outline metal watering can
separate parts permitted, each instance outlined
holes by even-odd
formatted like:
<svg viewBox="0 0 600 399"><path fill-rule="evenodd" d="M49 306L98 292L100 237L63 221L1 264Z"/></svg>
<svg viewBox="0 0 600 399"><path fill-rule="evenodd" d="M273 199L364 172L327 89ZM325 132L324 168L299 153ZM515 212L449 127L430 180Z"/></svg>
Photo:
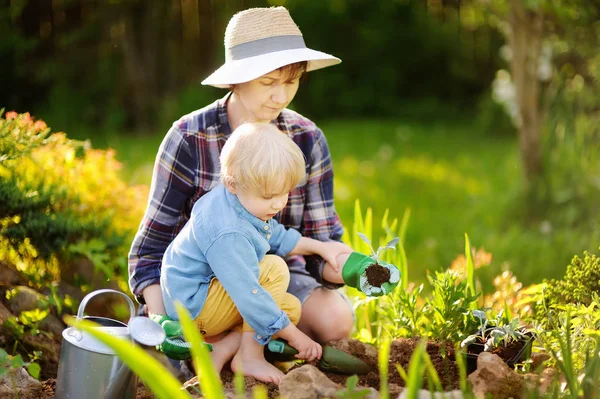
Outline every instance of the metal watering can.
<svg viewBox="0 0 600 399"><path fill-rule="evenodd" d="M135 399L137 388L137 376L118 358L113 350L88 334L73 327L69 327L62 332L63 340L55 392L55 399ZM124 293L109 289L102 289L89 293L82 301L77 312L77 320L86 319L99 324L101 330L117 337L150 346L158 345L164 341L165 333L162 327L147 317L135 317L135 308L131 299ZM129 307L130 317L128 324L113 319L93 316L83 316L85 308L90 299L98 295L107 293L118 294L126 299Z"/></svg>

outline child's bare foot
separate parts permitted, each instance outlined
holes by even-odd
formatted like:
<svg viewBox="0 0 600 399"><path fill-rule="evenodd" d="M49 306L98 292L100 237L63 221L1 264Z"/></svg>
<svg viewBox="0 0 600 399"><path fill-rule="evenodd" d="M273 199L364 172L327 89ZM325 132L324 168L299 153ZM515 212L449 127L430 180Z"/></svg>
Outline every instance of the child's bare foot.
<svg viewBox="0 0 600 399"><path fill-rule="evenodd" d="M224 365L234 357L235 353L239 350L242 334L241 332L233 331L228 334L218 341L212 341L213 350L210 355L214 366L217 372L220 373Z"/></svg>
<svg viewBox="0 0 600 399"><path fill-rule="evenodd" d="M231 367L234 372L241 371L246 376L251 376L260 381L273 383L279 385L285 374L266 361L262 355L260 357L252 356L247 356L240 350L234 357L231 364Z"/></svg>

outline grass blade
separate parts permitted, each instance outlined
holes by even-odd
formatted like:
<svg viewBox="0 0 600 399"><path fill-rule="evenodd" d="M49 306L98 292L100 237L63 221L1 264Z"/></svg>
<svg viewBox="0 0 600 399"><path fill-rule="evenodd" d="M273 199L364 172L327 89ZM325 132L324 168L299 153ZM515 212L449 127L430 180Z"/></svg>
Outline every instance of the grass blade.
<svg viewBox="0 0 600 399"><path fill-rule="evenodd" d="M411 212L410 208L406 208L403 215L398 232L398 237L399 237L402 244L405 244L406 232L410 218Z"/></svg>
<svg viewBox="0 0 600 399"><path fill-rule="evenodd" d="M380 342L378 357L378 363L380 378L380 393L379 397L382 399L389 399L388 386L388 373L389 357L391 344L388 339L385 339Z"/></svg>
<svg viewBox="0 0 600 399"><path fill-rule="evenodd" d="M426 341L422 340L414 351L409 364L408 381L406 385L407 391L406 398L411 399L417 399L419 396L419 391L422 387L424 370L423 353L425 350L426 345Z"/></svg>
<svg viewBox="0 0 600 399"><path fill-rule="evenodd" d="M200 334L196 325L192 320L188 310L179 302L175 302L176 309L184 334L186 340L191 343L191 351L201 390L205 399L223 399L225 398L220 378L213 366L209 352Z"/></svg>
<svg viewBox="0 0 600 399"><path fill-rule="evenodd" d="M471 252L471 247L468 235L465 232L465 247L466 269L466 274L467 288L471 296L474 296L476 292L475 286L474 275L474 265ZM476 307L477 305L474 301L470 307Z"/></svg>

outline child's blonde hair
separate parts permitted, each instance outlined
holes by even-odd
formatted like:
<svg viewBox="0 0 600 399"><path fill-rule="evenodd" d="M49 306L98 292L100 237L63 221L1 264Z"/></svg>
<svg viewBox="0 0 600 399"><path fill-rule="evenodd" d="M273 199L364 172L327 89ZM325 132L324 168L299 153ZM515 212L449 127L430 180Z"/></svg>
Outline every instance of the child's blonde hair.
<svg viewBox="0 0 600 399"><path fill-rule="evenodd" d="M304 155L298 146L285 134L269 123L245 123L238 127L227 140L220 155L221 171L221 180L228 186L255 194L271 196L286 193L304 182L306 175Z"/></svg>

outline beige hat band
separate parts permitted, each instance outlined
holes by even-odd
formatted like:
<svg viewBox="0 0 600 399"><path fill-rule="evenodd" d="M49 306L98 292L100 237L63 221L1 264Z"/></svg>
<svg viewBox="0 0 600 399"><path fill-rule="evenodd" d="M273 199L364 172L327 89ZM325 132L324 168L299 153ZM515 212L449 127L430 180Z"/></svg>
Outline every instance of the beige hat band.
<svg viewBox="0 0 600 399"><path fill-rule="evenodd" d="M226 50L226 62L239 60L247 58L280 51L295 49L305 49L306 47L303 36L293 35L286 35L282 36L276 36L264 38L240 44Z"/></svg>

